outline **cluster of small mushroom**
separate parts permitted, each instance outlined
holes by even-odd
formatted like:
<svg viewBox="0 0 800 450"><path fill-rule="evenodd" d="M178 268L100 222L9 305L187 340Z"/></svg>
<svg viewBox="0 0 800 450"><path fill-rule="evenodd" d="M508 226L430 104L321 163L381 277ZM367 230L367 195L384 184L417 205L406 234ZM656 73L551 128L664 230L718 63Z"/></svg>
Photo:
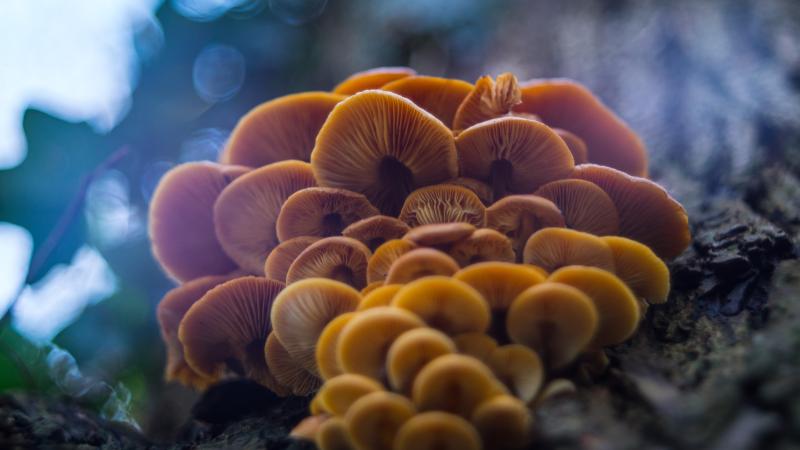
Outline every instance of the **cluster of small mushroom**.
<svg viewBox="0 0 800 450"><path fill-rule="evenodd" d="M238 123L218 163L186 163L168 172L157 187L150 209L150 233L154 253L167 274L182 284L168 293L157 310L168 353L166 377L201 389L228 375L254 379L281 395L309 395L322 387L311 406L315 415L296 434L314 438L321 448L436 448L438 436L447 444L478 448L503 436L502 442L521 443L528 438L529 407L541 397L545 379L555 391L569 382L556 378L588 355L602 358L602 347L622 342L633 334L648 304L667 301L670 273L662 260L678 256L690 242L687 216L682 206L646 176L647 156L639 138L585 88L568 80L535 80L521 85L512 74L481 78L475 83L418 75L405 68L383 68L352 75L331 92L293 94L259 105Z"/></svg>

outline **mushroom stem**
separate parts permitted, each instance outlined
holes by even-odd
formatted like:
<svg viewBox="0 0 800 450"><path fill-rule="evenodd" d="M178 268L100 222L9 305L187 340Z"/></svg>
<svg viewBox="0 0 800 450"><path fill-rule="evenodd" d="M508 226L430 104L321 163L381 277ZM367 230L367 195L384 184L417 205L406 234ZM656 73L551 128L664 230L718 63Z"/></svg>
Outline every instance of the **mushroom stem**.
<svg viewBox="0 0 800 450"><path fill-rule="evenodd" d="M325 215L322 219L323 236L327 237L330 236L335 236L339 235L346 225L343 221L341 215L337 213L332 213Z"/></svg>
<svg viewBox="0 0 800 450"><path fill-rule="evenodd" d="M494 199L499 199L505 196L509 192L510 188L513 166L510 161L503 159L499 159L492 162L490 168L490 185L493 191Z"/></svg>
<svg viewBox="0 0 800 450"><path fill-rule="evenodd" d="M352 286L355 280L355 276L352 270L348 266L341 265L334 268L330 276L330 278L344 283Z"/></svg>
<svg viewBox="0 0 800 450"><path fill-rule="evenodd" d="M399 213L407 196L414 190L413 174L407 166L397 159L390 156L386 156L381 160L378 170L379 178L383 185L383 190L381 202L382 208L382 213L395 216Z"/></svg>

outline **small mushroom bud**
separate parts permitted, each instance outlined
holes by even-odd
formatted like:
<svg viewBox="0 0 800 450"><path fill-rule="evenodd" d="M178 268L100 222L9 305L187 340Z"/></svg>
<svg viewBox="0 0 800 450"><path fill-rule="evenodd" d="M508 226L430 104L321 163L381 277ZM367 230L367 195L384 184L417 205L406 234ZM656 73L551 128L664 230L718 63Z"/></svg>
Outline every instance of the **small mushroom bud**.
<svg viewBox="0 0 800 450"><path fill-rule="evenodd" d="M610 248L602 239L594 235L564 228L545 228L531 235L524 248L523 261L528 264L533 264L551 272L561 267L573 265L590 266L613 272L614 268L614 259Z"/></svg>
<svg viewBox="0 0 800 450"><path fill-rule="evenodd" d="M488 329L490 318L489 307L478 291L464 282L443 276L430 276L413 281L401 288L395 295L392 301L393 307L409 310L424 321L429 326L437 329L449 335L455 335L468 332L483 332Z"/></svg>
<svg viewBox="0 0 800 450"><path fill-rule="evenodd" d="M391 284L404 284L420 278L436 275L450 276L459 270L459 266L453 258L442 252L428 248L419 248L410 251L397 258L392 264L386 277L386 283Z"/></svg>
<svg viewBox="0 0 800 450"><path fill-rule="evenodd" d="M413 228L422 225L440 223L463 222L479 227L484 225L486 208L476 194L470 190L460 186L445 184L441 184L417 189L406 198L398 218Z"/></svg>
<svg viewBox="0 0 800 450"><path fill-rule="evenodd" d="M339 84L332 91L337 94L350 95L369 89L377 89L393 81L404 78L416 75L416 73L413 69L406 67L379 67L355 73Z"/></svg>
<svg viewBox="0 0 800 450"><path fill-rule="evenodd" d="M491 119L509 114L514 106L520 103L520 90L516 77L510 73L504 73L497 77L496 81L489 76L482 76L476 82L472 90L465 98L459 106L455 114L452 128L457 133L474 125Z"/></svg>

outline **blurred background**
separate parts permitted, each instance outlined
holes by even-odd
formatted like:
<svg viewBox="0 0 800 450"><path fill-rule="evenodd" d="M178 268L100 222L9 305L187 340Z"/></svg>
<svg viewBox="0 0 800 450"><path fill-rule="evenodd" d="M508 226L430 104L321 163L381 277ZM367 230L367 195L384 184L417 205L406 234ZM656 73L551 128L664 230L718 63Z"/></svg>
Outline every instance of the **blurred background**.
<svg viewBox="0 0 800 450"><path fill-rule="evenodd" d="M186 161L215 160L238 118L258 103L292 92L329 89L353 72L383 65L408 65L421 73L475 80L478 76L513 71L519 78L568 77L582 81L640 133L651 151L651 173L686 203L700 200L680 197L686 183L700 184L719 195L741 195L736 186L754 170L765 170L778 154L797 171L800 151L800 3L793 1L661 1L381 0L6 0L0 3L0 313L0 390L20 390L74 398L108 417L133 423L156 441L173 438L195 395L183 388L165 385L161 379L164 357L154 313L159 298L172 286L151 258L146 232L148 202L159 179L169 168Z"/></svg>

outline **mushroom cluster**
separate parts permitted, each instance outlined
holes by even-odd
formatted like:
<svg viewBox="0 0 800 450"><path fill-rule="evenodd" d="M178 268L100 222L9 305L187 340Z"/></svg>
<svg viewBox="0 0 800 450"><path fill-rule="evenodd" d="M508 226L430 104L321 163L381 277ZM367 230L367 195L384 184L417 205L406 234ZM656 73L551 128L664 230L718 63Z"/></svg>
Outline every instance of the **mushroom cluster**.
<svg viewBox="0 0 800 450"><path fill-rule="evenodd" d="M419 75L407 68L380 68L353 75L330 91L292 94L262 104L240 119L218 161L180 164L162 177L151 203L149 229L153 252L166 274L180 283L159 304L157 313L168 355L166 378L200 389L226 377L248 377L281 395L315 395L311 416L294 434L313 438L320 448L483 448L501 441L516 445L530 438L530 408L547 396L570 389L572 375L604 369L604 347L621 343L633 335L649 304L666 302L669 292L669 272L664 261L678 256L691 241L685 209L660 186L647 178L647 154L638 136L584 87L569 80L536 80L520 84L512 74L479 78L476 83Z"/></svg>

